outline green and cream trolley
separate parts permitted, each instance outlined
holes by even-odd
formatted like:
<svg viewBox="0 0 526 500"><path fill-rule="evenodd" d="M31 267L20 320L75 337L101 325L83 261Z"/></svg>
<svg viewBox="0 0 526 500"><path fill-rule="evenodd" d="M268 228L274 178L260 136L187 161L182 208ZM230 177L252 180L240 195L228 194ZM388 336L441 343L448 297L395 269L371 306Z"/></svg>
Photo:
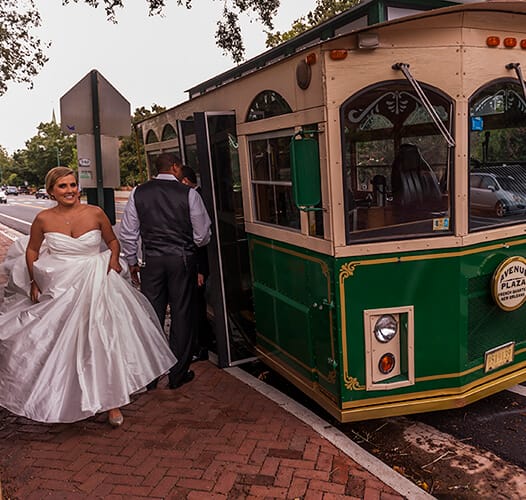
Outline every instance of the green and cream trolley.
<svg viewBox="0 0 526 500"><path fill-rule="evenodd" d="M226 367L256 355L340 420L347 421L459 407L526 379L526 189L526 89L521 69L526 66L526 2L465 3L369 1L265 54L189 90L190 100L139 123L150 166L160 151L174 151L199 172L205 200L214 221L214 240L210 246L209 310L216 334L218 364Z"/></svg>

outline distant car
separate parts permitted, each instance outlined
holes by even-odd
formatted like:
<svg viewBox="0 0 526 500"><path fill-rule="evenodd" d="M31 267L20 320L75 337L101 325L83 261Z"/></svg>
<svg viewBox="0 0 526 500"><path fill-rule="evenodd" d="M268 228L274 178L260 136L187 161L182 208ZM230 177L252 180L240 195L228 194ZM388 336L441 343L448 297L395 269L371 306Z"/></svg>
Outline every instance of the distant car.
<svg viewBox="0 0 526 500"><path fill-rule="evenodd" d="M5 192L8 195L18 195L18 188L15 186L8 186Z"/></svg>
<svg viewBox="0 0 526 500"><path fill-rule="evenodd" d="M1 189L0 190L0 204L5 203L3 204L7 204L7 196L5 192Z"/></svg>
<svg viewBox="0 0 526 500"><path fill-rule="evenodd" d="M28 188L29 187L23 186L19 186L18 189L18 193L21 194L29 194L30 192Z"/></svg>
<svg viewBox="0 0 526 500"><path fill-rule="evenodd" d="M49 195L47 192L45 188L42 188L37 191L36 190L35 197L38 199L49 199Z"/></svg>
<svg viewBox="0 0 526 500"><path fill-rule="evenodd" d="M470 205L472 209L478 209L482 211L492 212L495 216L500 217L515 213L526 212L526 186L524 179L516 180L515 177L490 173L477 172L470 174Z"/></svg>

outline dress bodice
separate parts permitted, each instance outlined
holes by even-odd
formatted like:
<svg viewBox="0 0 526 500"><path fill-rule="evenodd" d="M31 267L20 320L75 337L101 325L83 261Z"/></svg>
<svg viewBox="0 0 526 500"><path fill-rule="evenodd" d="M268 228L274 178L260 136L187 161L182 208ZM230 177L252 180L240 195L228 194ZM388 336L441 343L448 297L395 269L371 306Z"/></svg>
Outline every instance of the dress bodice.
<svg viewBox="0 0 526 500"><path fill-rule="evenodd" d="M94 255L99 254L100 250L101 236L101 231L98 229L93 229L76 238L59 232L49 232L45 233L45 239L48 251L52 254L72 255Z"/></svg>

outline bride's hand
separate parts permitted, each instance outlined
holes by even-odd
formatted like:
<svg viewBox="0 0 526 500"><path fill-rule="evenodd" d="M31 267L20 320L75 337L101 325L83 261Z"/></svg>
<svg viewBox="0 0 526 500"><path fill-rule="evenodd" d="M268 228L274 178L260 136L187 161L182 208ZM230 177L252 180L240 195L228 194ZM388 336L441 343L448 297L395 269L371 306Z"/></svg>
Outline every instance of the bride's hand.
<svg viewBox="0 0 526 500"><path fill-rule="evenodd" d="M118 259L115 260L111 259L110 260L108 268L108 273L112 270L120 274L121 270L122 272L122 267L120 264Z"/></svg>
<svg viewBox="0 0 526 500"><path fill-rule="evenodd" d="M35 281L31 281L30 295L31 301L34 303L38 303L38 298L41 293L41 291Z"/></svg>

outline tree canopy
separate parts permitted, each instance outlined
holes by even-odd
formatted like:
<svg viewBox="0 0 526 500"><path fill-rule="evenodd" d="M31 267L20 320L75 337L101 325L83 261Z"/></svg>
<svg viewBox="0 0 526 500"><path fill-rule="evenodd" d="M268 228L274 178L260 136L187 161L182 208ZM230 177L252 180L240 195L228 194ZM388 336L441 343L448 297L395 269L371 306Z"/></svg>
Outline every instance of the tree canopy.
<svg viewBox="0 0 526 500"><path fill-rule="evenodd" d="M37 188L43 185L46 173L53 167L59 165L68 166L76 171L78 163L76 143L76 136L64 134L58 124L54 121L40 123L37 129L37 134L26 141L24 149L19 149L10 156L4 148L0 146L0 185L4 184L19 185L27 184ZM144 147L141 136L135 134L135 124L144 119L167 109L154 103L150 109L143 107L137 108L131 118L130 136L120 138L119 157L121 181L122 186L133 186L147 179L146 169L144 163Z"/></svg>
<svg viewBox="0 0 526 500"><path fill-rule="evenodd" d="M267 47L274 47L318 25L334 16L343 12L359 4L361 0L317 0L315 8L303 16L293 22L291 29L282 33L278 31L276 32L268 31L266 43Z"/></svg>
<svg viewBox="0 0 526 500"><path fill-rule="evenodd" d="M5 93L10 82L27 83L32 87L32 80L48 60L45 51L50 44L41 40L34 31L41 26L41 17L33 0L0 0L0 96ZM280 4L280 0L223 0L222 18L217 21L216 44L237 63L243 60L245 52L238 15L245 13L256 15L266 29L273 30L272 21ZM125 6L125 0L61 0L64 5L71 3L85 3L95 8L103 4L108 20L117 22L117 11ZM169 0L146 0L150 15L161 15ZM177 5L191 9L193 0L176 0Z"/></svg>
<svg viewBox="0 0 526 500"><path fill-rule="evenodd" d="M33 0L1 0L0 5L0 96L6 92L9 82L26 83L31 87L33 78L47 61L44 51L49 45L43 42L32 32L41 25L40 13L36 10Z"/></svg>
<svg viewBox="0 0 526 500"><path fill-rule="evenodd" d="M224 3L222 17L217 23L217 30L215 35L216 43L226 54L230 54L235 63L243 61L245 51L239 21L239 15L245 13L254 13L261 23L269 30L273 29L273 20L280 5L280 0L220 0ZM117 20L116 10L124 7L124 0L63 0L63 4L84 2L96 8L103 3L108 19L113 21ZM157 15L163 12L168 0L146 0L150 15ZM176 0L177 5L184 6L189 10L192 6L193 0Z"/></svg>

